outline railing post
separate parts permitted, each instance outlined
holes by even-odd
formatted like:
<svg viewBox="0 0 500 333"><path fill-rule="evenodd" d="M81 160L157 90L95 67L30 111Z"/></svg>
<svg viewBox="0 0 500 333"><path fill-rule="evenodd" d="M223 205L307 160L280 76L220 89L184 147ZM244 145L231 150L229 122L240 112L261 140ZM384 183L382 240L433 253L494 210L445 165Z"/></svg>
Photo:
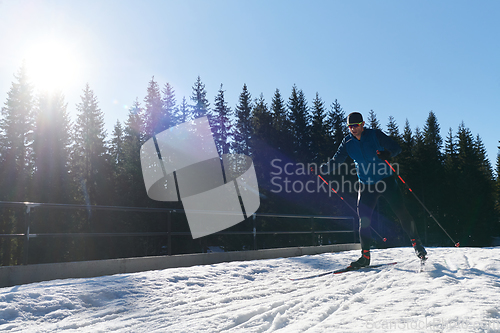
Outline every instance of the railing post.
<svg viewBox="0 0 500 333"><path fill-rule="evenodd" d="M252 218L253 222L253 249L256 250L258 249L256 239L257 232L256 229L256 214L253 214Z"/></svg>
<svg viewBox="0 0 500 333"><path fill-rule="evenodd" d="M25 230L25 239L24 248L23 261L23 265L27 265L29 260L29 249L30 229L30 225L31 221L30 216L30 212L31 208L30 205L25 205L26 209L24 210Z"/></svg>
<svg viewBox="0 0 500 333"><path fill-rule="evenodd" d="M316 244L315 233L314 218L315 217L310 217L311 225L312 244L310 245L315 246Z"/></svg>
<svg viewBox="0 0 500 333"><path fill-rule="evenodd" d="M172 211L168 211L167 216L167 253L170 257L172 254L172 243L171 230L171 226L172 222L171 219L171 215Z"/></svg>

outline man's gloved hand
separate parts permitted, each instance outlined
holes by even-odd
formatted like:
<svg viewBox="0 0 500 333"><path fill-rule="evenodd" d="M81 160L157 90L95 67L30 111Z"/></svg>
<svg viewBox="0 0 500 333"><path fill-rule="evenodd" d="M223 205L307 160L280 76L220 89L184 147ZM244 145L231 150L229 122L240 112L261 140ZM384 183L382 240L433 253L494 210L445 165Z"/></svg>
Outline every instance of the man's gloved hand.
<svg viewBox="0 0 500 333"><path fill-rule="evenodd" d="M387 150L379 151L377 149L377 154L378 158L382 160L386 160L390 158L391 157L391 153Z"/></svg>

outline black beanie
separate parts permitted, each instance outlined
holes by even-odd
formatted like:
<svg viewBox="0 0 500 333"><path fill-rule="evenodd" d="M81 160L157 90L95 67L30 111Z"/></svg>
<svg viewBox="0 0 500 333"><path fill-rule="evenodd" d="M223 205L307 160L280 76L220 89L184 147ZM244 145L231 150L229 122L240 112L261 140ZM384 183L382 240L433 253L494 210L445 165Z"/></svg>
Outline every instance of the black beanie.
<svg viewBox="0 0 500 333"><path fill-rule="evenodd" d="M357 124L363 122L363 118L362 115L358 112L353 112L349 114L347 118L347 123L348 125L353 124Z"/></svg>

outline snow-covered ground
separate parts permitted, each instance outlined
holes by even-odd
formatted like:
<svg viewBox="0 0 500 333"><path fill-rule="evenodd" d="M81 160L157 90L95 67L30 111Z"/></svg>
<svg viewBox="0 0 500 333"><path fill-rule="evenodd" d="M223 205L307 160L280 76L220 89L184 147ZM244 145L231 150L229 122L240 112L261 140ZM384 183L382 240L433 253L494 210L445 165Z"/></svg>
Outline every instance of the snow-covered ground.
<svg viewBox="0 0 500 333"><path fill-rule="evenodd" d="M127 274L88 279L58 280L0 289L0 331L25 332L272 332L500 332L500 248L431 248L425 272L417 273L419 264L410 247L372 251L372 264L398 260L398 265L293 282L289 278L309 275L343 267L359 256L359 251L351 251L293 258L228 263Z"/></svg>

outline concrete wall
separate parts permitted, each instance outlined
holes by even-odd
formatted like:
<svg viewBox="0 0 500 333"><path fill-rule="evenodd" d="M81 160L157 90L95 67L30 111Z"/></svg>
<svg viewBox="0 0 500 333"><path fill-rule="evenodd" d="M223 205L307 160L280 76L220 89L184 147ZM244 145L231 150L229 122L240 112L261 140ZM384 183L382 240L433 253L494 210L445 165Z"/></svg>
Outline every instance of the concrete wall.
<svg viewBox="0 0 500 333"><path fill-rule="evenodd" d="M360 244L341 244L324 246L269 249L250 251L198 254L146 257L118 259L90 261L13 266L6 266L0 267L0 287L7 287L29 283L69 278L86 278L125 273L132 273L151 270L158 270L179 267L188 267L198 265L207 265L226 262L292 257L360 249Z"/></svg>

